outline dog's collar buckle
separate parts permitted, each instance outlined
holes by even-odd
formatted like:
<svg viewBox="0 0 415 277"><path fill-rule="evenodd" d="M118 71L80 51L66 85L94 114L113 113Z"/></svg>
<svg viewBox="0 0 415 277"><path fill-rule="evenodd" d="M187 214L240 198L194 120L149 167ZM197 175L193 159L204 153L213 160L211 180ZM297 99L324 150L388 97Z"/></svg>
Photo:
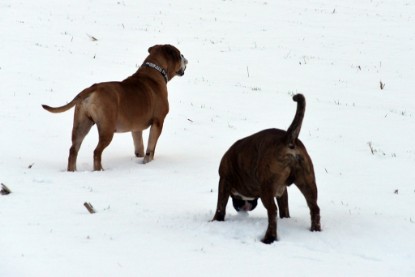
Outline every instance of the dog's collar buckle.
<svg viewBox="0 0 415 277"><path fill-rule="evenodd" d="M143 65L149 67L156 70L160 72L164 78L167 84L168 81L168 78L167 71L163 68L162 67L150 62L147 62Z"/></svg>

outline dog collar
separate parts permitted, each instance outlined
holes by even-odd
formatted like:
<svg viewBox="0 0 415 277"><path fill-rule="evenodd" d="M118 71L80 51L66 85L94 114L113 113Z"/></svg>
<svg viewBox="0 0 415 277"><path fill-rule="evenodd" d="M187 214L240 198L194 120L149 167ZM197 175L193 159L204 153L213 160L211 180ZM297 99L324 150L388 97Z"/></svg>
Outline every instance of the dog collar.
<svg viewBox="0 0 415 277"><path fill-rule="evenodd" d="M152 68L160 72L164 78L167 84L168 81L168 78L167 71L163 68L155 64L150 62L147 62L143 65L151 68Z"/></svg>

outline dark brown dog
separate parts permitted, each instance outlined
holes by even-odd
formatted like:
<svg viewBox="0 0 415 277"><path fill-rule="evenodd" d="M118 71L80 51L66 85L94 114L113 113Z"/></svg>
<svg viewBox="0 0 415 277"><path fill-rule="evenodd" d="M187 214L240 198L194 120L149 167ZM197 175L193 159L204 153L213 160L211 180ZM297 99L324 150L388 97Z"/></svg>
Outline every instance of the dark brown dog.
<svg viewBox="0 0 415 277"><path fill-rule="evenodd" d="M93 125L97 124L99 135L99 141L94 153L94 170L103 170L101 163L102 152L110 143L115 132L132 132L135 149L135 156L144 158L144 163L148 163L154 158L155 148L163 126L164 120L169 110L167 82L177 75L182 76L186 68L187 61L176 47L169 45L156 45L148 49L149 54L137 72L121 82L106 82L95 84L79 93L73 100L64 106L53 108L46 105L42 105L44 109L54 113L64 112L75 106L74 120L72 134L72 144L69 155L67 171L76 171L76 161L79 149L83 140ZM144 149L142 131L151 125L147 148L144 156Z"/></svg>
<svg viewBox="0 0 415 277"><path fill-rule="evenodd" d="M239 206L245 204L245 211L253 207L248 205L250 201L260 198L268 213L268 227L262 242L269 244L277 239L277 227L276 222L277 208L274 197L276 197L281 210L280 217L289 217L287 186L295 183L305 197L311 213L311 231L321 231L320 220L320 210L317 204L317 190L312 162L304 146L298 137L305 111L305 99L303 95L297 94L292 99L297 102L297 111L293 121L287 131L276 129L267 129L240 140L230 147L221 160L219 171L220 178L218 192L218 200L216 212L212 221L225 221L226 207L229 197L239 202Z"/></svg>

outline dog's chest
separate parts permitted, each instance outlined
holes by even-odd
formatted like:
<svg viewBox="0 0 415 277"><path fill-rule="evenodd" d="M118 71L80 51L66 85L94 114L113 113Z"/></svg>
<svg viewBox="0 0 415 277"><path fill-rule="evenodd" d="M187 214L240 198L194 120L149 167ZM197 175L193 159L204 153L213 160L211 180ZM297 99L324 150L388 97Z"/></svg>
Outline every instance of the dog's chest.
<svg viewBox="0 0 415 277"><path fill-rule="evenodd" d="M238 199L249 201L257 199L257 197L252 197L246 196L238 192L237 192L234 188L231 192L232 195Z"/></svg>
<svg viewBox="0 0 415 277"><path fill-rule="evenodd" d="M247 193L247 192L242 193L233 188L231 191L231 195L237 198L242 200L249 201L257 199L261 194L259 191ZM280 197L284 194L286 187L285 185L276 185L275 187L269 190L269 194L273 194L273 197Z"/></svg>
<svg viewBox="0 0 415 277"><path fill-rule="evenodd" d="M278 186L277 185L275 192L275 197L280 197L284 194L286 187L282 185Z"/></svg>

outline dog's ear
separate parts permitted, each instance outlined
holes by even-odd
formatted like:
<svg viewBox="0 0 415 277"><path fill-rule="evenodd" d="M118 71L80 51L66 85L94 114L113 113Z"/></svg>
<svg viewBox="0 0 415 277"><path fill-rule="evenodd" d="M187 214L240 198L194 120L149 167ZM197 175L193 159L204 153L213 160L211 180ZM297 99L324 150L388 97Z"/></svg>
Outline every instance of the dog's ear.
<svg viewBox="0 0 415 277"><path fill-rule="evenodd" d="M175 60L180 60L181 58L180 51L175 47L171 45L164 45L163 48L164 51Z"/></svg>
<svg viewBox="0 0 415 277"><path fill-rule="evenodd" d="M149 48L148 49L148 53L150 53L150 54L157 49L161 47L161 45L155 45Z"/></svg>

